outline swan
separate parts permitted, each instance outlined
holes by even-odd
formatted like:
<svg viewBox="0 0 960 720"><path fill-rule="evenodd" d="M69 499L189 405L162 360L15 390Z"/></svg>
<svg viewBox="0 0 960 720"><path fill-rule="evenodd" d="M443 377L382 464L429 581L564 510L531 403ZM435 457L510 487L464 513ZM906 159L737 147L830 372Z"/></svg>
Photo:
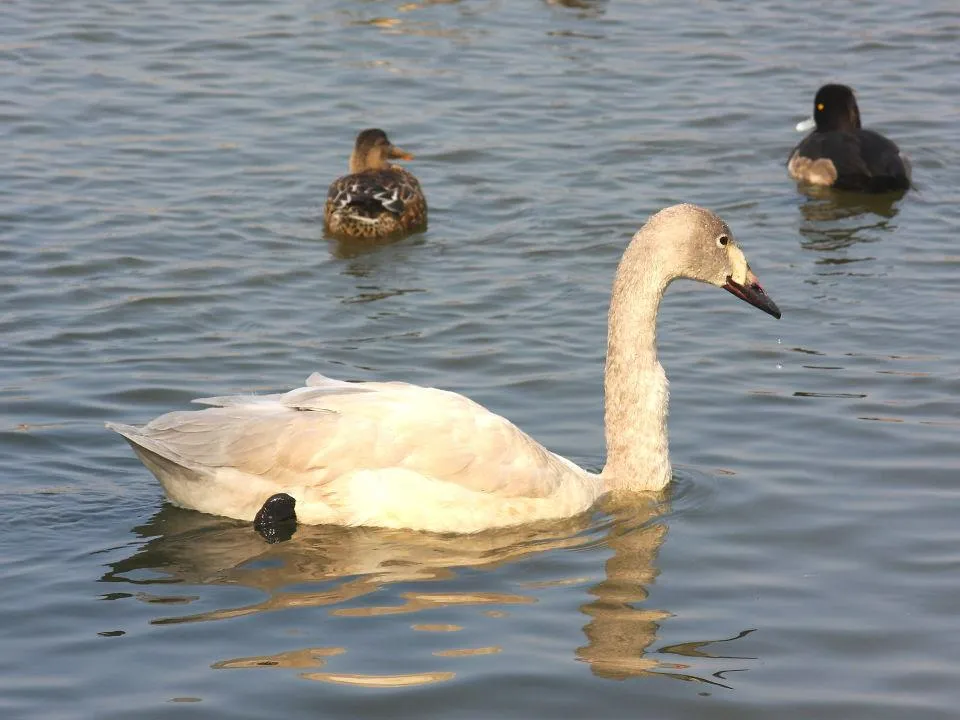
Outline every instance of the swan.
<svg viewBox="0 0 960 720"><path fill-rule="evenodd" d="M298 522L466 533L573 516L590 508L602 495L663 490L671 478L667 438L667 381L656 351L656 314L665 289L675 279L684 277L715 285L779 319L780 311L760 285L727 224L709 210L682 203L654 214L630 241L616 272L610 303L604 392L607 463L600 473L591 473L542 446L510 422L458 393L399 382L344 382L313 373L302 387L282 394L214 397L195 400L212 408L166 413L142 427L108 423L108 427L122 435L162 485L170 502L183 507L251 522L267 499L284 492L294 500Z"/></svg>

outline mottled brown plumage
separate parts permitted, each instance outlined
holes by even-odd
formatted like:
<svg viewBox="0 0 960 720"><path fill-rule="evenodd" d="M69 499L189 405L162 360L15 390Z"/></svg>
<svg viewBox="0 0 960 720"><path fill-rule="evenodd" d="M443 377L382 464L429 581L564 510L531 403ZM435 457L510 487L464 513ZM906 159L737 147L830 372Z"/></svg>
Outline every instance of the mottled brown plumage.
<svg viewBox="0 0 960 720"><path fill-rule="evenodd" d="M324 225L330 233L342 238L375 239L425 230L427 223L427 203L419 183L415 176L402 167L390 164L389 159L414 159L412 155L393 145L381 129L366 129L358 135L350 161L350 174L339 178L330 185L324 211Z"/></svg>

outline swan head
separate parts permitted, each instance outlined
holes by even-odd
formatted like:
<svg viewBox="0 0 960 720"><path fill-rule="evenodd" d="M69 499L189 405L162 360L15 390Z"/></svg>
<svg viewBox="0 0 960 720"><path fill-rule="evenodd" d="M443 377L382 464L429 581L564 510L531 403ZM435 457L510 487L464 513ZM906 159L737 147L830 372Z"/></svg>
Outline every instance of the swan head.
<svg viewBox="0 0 960 720"><path fill-rule="evenodd" d="M355 146L350 159L350 173L357 173L372 170L386 169L390 167L389 159L413 160L414 156L392 144L383 130L376 128L372 128L361 131L356 139Z"/></svg>
<svg viewBox="0 0 960 720"><path fill-rule="evenodd" d="M652 216L634 239L644 239L655 242L661 270L666 283L681 277L708 283L726 290L742 300L779 319L782 313L762 287L728 225L712 211L688 203L667 208Z"/></svg>

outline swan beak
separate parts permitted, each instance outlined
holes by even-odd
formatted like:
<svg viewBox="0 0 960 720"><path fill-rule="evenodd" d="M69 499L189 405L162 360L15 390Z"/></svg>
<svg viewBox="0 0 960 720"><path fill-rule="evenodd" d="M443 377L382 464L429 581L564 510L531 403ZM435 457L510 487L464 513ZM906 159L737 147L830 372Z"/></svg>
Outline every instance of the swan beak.
<svg viewBox="0 0 960 720"><path fill-rule="evenodd" d="M806 132L813 129L816 125L816 121L812 118L809 118L802 121L795 126L796 132Z"/></svg>
<svg viewBox="0 0 960 720"><path fill-rule="evenodd" d="M391 145L388 151L388 155L391 159L414 160L414 155L401 149L395 146Z"/></svg>
<svg viewBox="0 0 960 720"><path fill-rule="evenodd" d="M722 287L739 298L780 320L781 313L778 307L766 293L752 271L748 270L745 284L738 284L730 275Z"/></svg>

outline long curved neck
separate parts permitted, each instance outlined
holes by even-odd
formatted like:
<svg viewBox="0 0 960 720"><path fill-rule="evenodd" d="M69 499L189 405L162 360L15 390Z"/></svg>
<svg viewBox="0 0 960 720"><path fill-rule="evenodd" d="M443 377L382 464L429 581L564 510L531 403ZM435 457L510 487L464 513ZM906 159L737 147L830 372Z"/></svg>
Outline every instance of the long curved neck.
<svg viewBox="0 0 960 720"><path fill-rule="evenodd" d="M631 244L621 262L614 282L610 305L605 380L605 428L607 459L602 475L606 489L613 491L649 491L662 489L669 482L671 474L668 451L667 424L668 396L667 378L657 358L656 337L656 319L662 295L673 277L664 270L656 249L637 238Z"/></svg>

